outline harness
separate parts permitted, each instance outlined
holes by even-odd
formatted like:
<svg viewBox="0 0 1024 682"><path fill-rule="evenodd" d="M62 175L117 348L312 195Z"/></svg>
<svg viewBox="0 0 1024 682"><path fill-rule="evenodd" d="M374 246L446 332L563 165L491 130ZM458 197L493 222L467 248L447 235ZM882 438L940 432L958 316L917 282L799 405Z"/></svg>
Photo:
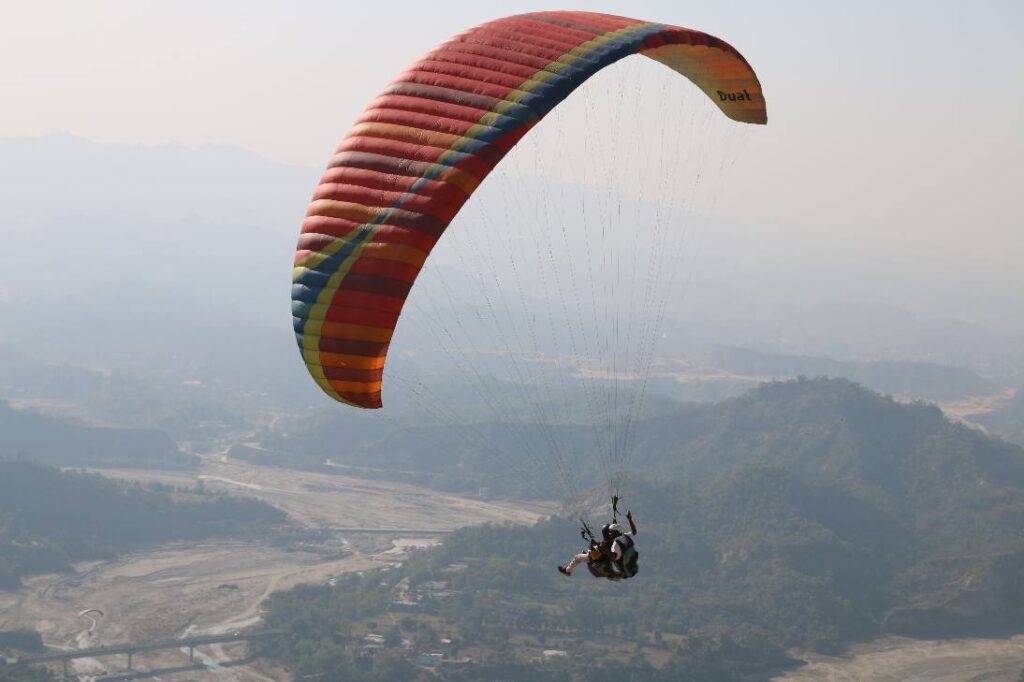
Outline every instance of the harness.
<svg viewBox="0 0 1024 682"><path fill-rule="evenodd" d="M588 523L581 517L580 522L581 526L580 533L582 539L587 541L589 545L587 567L591 574L595 577L617 581L635 576L639 570L638 563L639 555L631 536L620 534L611 539L611 543L608 547L609 553L613 544L618 543L621 550L621 560L615 560L610 556L603 553L600 549L600 545ZM618 510L617 505L619 499L616 494L613 498L613 523L617 523Z"/></svg>

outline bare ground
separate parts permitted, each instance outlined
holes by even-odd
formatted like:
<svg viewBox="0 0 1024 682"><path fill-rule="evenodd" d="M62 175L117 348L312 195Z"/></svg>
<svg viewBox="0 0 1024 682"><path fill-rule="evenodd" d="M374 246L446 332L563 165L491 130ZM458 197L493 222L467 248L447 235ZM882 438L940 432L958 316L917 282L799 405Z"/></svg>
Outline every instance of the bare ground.
<svg viewBox="0 0 1024 682"><path fill-rule="evenodd" d="M303 583L323 584L336 575L402 561L412 550L438 540L404 538L399 535L340 535L345 554L282 550L255 542L221 541L164 546L123 556L113 561L78 565L75 575L43 575L28 579L24 589L14 593L0 592L0 629L31 628L39 630L49 646L74 649L126 642L229 632L258 624L261 604L271 592ZM531 523L552 507L485 501L438 493L409 485L263 467L206 456L199 472L103 471L106 476L190 486L202 479L205 485L264 500L286 511L300 525L312 528L370 528L449 529L488 522ZM241 682L289 679L287 673L261 663L222 667L218 664L245 657L242 644L204 646L196 657L209 665L205 670L160 673L159 680L237 680ZM169 669L187 664L187 652L173 650L136 655L135 670ZM126 672L126 656L76 660L75 670L83 675L108 675ZM78 616L85 609L99 609L104 615Z"/></svg>
<svg viewBox="0 0 1024 682"><path fill-rule="evenodd" d="M1016 396L1017 388L1009 387L990 395L980 396L966 396L956 401L942 402L938 404L942 411L949 416L959 420L965 420L972 416L988 413L1006 406Z"/></svg>
<svg viewBox="0 0 1024 682"><path fill-rule="evenodd" d="M932 682L1016 682L1024 669L1024 634L1006 638L981 639L921 640L891 637L854 647L848 655L837 657L809 654L794 654L808 662L806 666L774 678L774 682L857 682L868 680L879 682L927 681Z"/></svg>

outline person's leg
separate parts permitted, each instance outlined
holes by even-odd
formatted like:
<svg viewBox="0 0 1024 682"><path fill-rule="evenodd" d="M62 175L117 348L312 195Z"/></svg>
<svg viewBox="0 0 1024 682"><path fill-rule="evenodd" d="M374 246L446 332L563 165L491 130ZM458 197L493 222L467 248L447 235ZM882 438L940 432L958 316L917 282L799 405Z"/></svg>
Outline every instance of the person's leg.
<svg viewBox="0 0 1024 682"><path fill-rule="evenodd" d="M574 569L582 563L586 562L589 556L587 552L583 552L574 556L572 560L565 566L563 572L567 575L571 575Z"/></svg>

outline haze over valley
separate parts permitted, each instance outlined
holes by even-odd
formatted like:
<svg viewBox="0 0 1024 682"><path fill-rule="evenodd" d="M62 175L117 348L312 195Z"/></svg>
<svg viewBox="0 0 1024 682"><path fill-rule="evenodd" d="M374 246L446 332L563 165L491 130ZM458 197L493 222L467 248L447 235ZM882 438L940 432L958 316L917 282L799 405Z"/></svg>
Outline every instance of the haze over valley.
<svg viewBox="0 0 1024 682"><path fill-rule="evenodd" d="M1024 247L1016 201L1024 99L1006 86L1020 71L1024 11L1008 1L967 8L939 2L809 9L797 3L676 6L659 0L629 6L637 20L575 12L534 15L459 34L501 16L551 9L532 3L348 6L150 5L117 1L99 7L60 2L14 8L0 40L9 104L0 133L0 682L127 679L350 682L611 681L1024 680ZM617 555L610 519L636 525L633 563ZM586 11L620 14L622 7L599 0Z"/></svg>

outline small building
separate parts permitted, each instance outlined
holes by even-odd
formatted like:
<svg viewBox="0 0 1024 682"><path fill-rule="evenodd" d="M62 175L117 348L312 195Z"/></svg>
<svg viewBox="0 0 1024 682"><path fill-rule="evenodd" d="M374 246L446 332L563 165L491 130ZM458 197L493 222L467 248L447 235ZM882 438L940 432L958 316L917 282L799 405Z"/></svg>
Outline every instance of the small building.
<svg viewBox="0 0 1024 682"><path fill-rule="evenodd" d="M415 661L415 664L420 667L433 669L439 667L442 663L444 659L444 654L439 652L432 652L428 653L422 653L418 655Z"/></svg>

